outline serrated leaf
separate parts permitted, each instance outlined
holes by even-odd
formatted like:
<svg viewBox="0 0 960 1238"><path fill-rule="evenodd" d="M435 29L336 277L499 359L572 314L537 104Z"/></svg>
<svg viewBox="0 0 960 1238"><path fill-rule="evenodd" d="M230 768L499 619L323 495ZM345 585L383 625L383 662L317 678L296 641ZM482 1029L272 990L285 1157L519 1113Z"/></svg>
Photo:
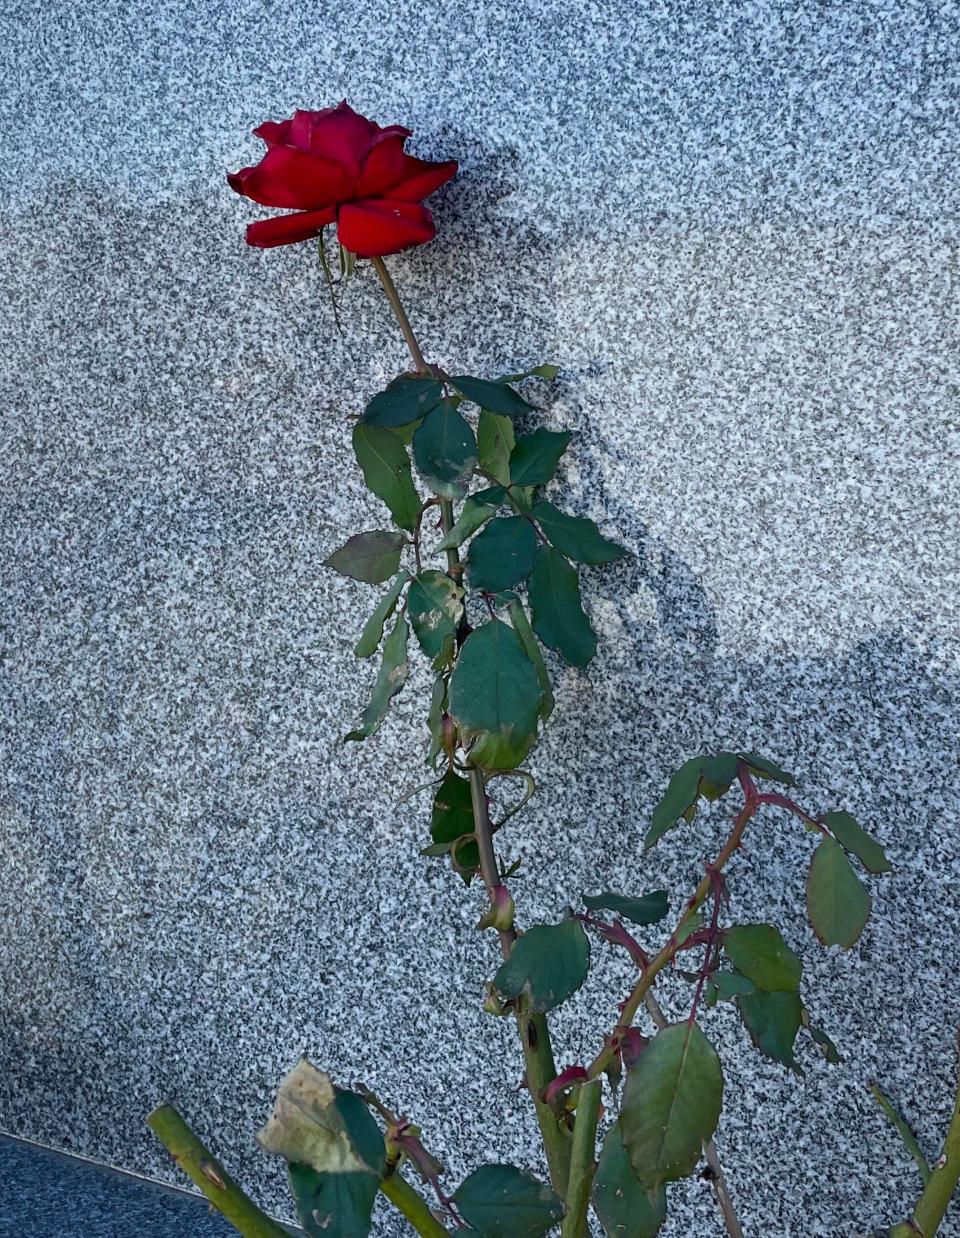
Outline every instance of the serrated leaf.
<svg viewBox="0 0 960 1238"><path fill-rule="evenodd" d="M509 463L511 484L522 486L534 486L547 483L554 476L558 463L573 435L569 431L555 432L539 427L533 433L521 436L512 450Z"/></svg>
<svg viewBox="0 0 960 1238"><path fill-rule="evenodd" d="M432 659L434 669L438 670L454 658L456 633L463 611L463 591L447 574L428 568L413 578L408 591L406 612L420 645L427 657Z"/></svg>
<svg viewBox="0 0 960 1238"><path fill-rule="evenodd" d="M852 815L844 811L835 811L824 814L821 820L833 834L845 851L856 856L872 874L880 874L892 871L892 867L885 854L883 847L864 830Z"/></svg>
<svg viewBox="0 0 960 1238"><path fill-rule="evenodd" d="M582 608L577 572L562 555L552 547L542 545L537 552L535 564L529 579L528 592L534 630L543 643L556 650L569 665L585 667L596 654L597 638Z"/></svg>
<svg viewBox="0 0 960 1238"><path fill-rule="evenodd" d="M751 753L738 754L754 774L760 777L779 782L788 786L796 786L796 780L792 775L784 771L772 761Z"/></svg>
<svg viewBox="0 0 960 1238"><path fill-rule="evenodd" d="M466 399L491 412L502 415L514 415L523 414L530 411L533 406L503 381L490 381L468 376L454 376L451 380L452 384Z"/></svg>
<svg viewBox="0 0 960 1238"><path fill-rule="evenodd" d="M378 1179L369 1174L347 1173L319 1173L307 1165L291 1164L288 1169L288 1181L303 1232L310 1238L368 1238L372 1224L372 1213L379 1186Z"/></svg>
<svg viewBox="0 0 960 1238"><path fill-rule="evenodd" d="M817 936L825 946L836 945L849 949L856 943L869 917L872 900L852 868L841 846L832 838L824 837L814 853L810 867L807 884L807 906L810 922Z"/></svg>
<svg viewBox="0 0 960 1238"><path fill-rule="evenodd" d="M737 997L736 1003L743 1022L754 1044L762 1054L801 1074L793 1052L794 1041L801 1025L802 1005L799 995L796 991L765 992L757 991Z"/></svg>
<svg viewBox="0 0 960 1238"><path fill-rule="evenodd" d="M559 1222L563 1214L563 1204L551 1189L528 1173L510 1165L484 1165L466 1177L454 1194L453 1201L466 1221L484 1238L540 1238Z"/></svg>
<svg viewBox="0 0 960 1238"><path fill-rule="evenodd" d="M413 436L412 444L414 459L421 475L432 491L442 497L457 497L460 491L456 480L472 470L477 461L477 443L472 429L451 401L443 400L426 417Z"/></svg>
<svg viewBox="0 0 960 1238"><path fill-rule="evenodd" d="M476 492L468 497L456 522L449 532L437 546L438 552L458 548L471 536L496 514L497 509L504 502L506 491L501 485Z"/></svg>
<svg viewBox="0 0 960 1238"><path fill-rule="evenodd" d="M471 786L468 780L449 770L445 775L435 794L431 818L431 837L435 845L449 845L474 832ZM476 842L468 842L457 848L456 859L462 869L479 868L479 854ZM470 874L462 874L469 885Z"/></svg>
<svg viewBox="0 0 960 1238"><path fill-rule="evenodd" d="M496 380L503 383L516 383L532 377L539 377L551 381L555 379L560 372L561 367L553 364L543 364L522 372L503 376Z"/></svg>
<svg viewBox="0 0 960 1238"><path fill-rule="evenodd" d="M527 654L535 668L543 692L540 709L540 716L545 722L553 710L555 702L548 670L544 661L540 647L519 598L514 594L499 595L505 598L511 622L520 639Z"/></svg>
<svg viewBox="0 0 960 1238"><path fill-rule="evenodd" d="M266 1150L281 1156L290 1164L290 1180L301 1222L309 1235L342 1238L364 1238L369 1233L371 1213L384 1166L384 1142L379 1128L359 1095L335 1087L328 1076L303 1058L280 1084L273 1113L257 1139Z"/></svg>
<svg viewBox="0 0 960 1238"><path fill-rule="evenodd" d="M624 548L602 536L595 522L589 519L571 516L562 512L551 503L541 499L531 508L531 513L552 545L568 558L591 565L599 565L611 562L624 556L628 553Z"/></svg>
<svg viewBox="0 0 960 1238"><path fill-rule="evenodd" d="M478 766L493 769L513 768L523 760L535 741L541 704L542 691L536 671L515 631L501 621L494 620L482 625L468 636L462 647L451 677L449 695L449 711L457 725L464 745L473 742L469 757Z"/></svg>
<svg viewBox="0 0 960 1238"><path fill-rule="evenodd" d="M802 962L786 943L778 929L770 924L733 925L723 932L723 949L733 967L752 982L756 988L769 992L798 990L802 972Z"/></svg>
<svg viewBox="0 0 960 1238"><path fill-rule="evenodd" d="M435 766L436 760L443 748L443 717L446 705L447 689L447 683L445 677L441 673L434 681L427 721L427 725L431 738L426 763L431 766Z"/></svg>
<svg viewBox="0 0 960 1238"><path fill-rule="evenodd" d="M643 896L633 897L607 892L596 895L582 894L582 900L588 911L601 910L610 911L638 925L653 925L665 918L668 912L668 893L663 890L657 890Z"/></svg>
<svg viewBox="0 0 960 1238"><path fill-rule="evenodd" d="M537 555L537 536L531 523L522 516L496 517L471 541L467 557L469 581L472 588L486 593L495 593L523 582L531 572Z"/></svg>
<svg viewBox="0 0 960 1238"><path fill-rule="evenodd" d="M728 790L736 773L737 754L723 752L690 758L671 777L666 791L654 809L644 844L645 850L651 849L682 817L689 821L695 816L698 799L701 795L709 799L717 799Z"/></svg>
<svg viewBox="0 0 960 1238"><path fill-rule="evenodd" d="M484 473L494 478L505 486L510 485L509 460L516 440L513 424L509 417L499 415L484 409L480 413L477 430L478 452L478 467Z"/></svg>
<svg viewBox="0 0 960 1238"><path fill-rule="evenodd" d="M361 419L363 423L384 428L398 427L423 418L440 403L443 393L442 383L436 378L401 375L390 383L386 390L374 396L367 404Z"/></svg>
<svg viewBox="0 0 960 1238"><path fill-rule="evenodd" d="M376 530L355 535L324 561L324 565L332 568L341 574L365 583L376 584L383 583L397 572L402 549L408 540L403 533L387 530Z"/></svg>
<svg viewBox="0 0 960 1238"><path fill-rule="evenodd" d="M629 1070L624 1090L620 1119L624 1143L635 1174L642 1186L653 1191L666 1182L683 1178L693 1171L700 1156L702 1145L716 1130L722 1105L723 1077L719 1056L697 1024L685 1022L668 1026L657 1034Z"/></svg>
<svg viewBox="0 0 960 1238"><path fill-rule="evenodd" d="M367 486L374 494L385 502L397 524L408 531L413 531L422 502L412 480L410 459L407 450L394 433L387 429L358 422L354 427L352 437L353 449Z"/></svg>
<svg viewBox="0 0 960 1238"><path fill-rule="evenodd" d="M716 989L720 997L729 1000L740 995L753 992L755 988L753 982L736 972L721 971L712 972L711 982Z"/></svg>
<svg viewBox="0 0 960 1238"><path fill-rule="evenodd" d="M654 809L651 820L651 824L645 839L645 849L649 850L671 828L696 805L700 780L701 758L696 757L685 761L670 778L666 791Z"/></svg>
<svg viewBox="0 0 960 1238"><path fill-rule="evenodd" d="M370 657L377 651L382 637L384 625L394 611L404 586L410 578L406 571L400 571L395 577L389 589L367 621L354 650L355 656L363 658Z"/></svg>
<svg viewBox="0 0 960 1238"><path fill-rule="evenodd" d="M666 1218L666 1192L662 1186L651 1194L642 1187L634 1174L623 1143L621 1126L618 1121L609 1130L603 1142L592 1190L593 1206L608 1238L656 1238Z"/></svg>
<svg viewBox="0 0 960 1238"><path fill-rule="evenodd" d="M556 925L534 925L517 939L509 956L501 966L494 979L494 985L507 1000L525 996L532 1012L541 1013L557 1007L580 988L586 978L590 957L590 942L578 920L568 919Z"/></svg>
<svg viewBox="0 0 960 1238"><path fill-rule="evenodd" d="M874 1081L869 1086L871 1092L883 1112L900 1137L915 1163L924 1187L931 1179L931 1169L912 1128L887 1095L886 1095Z"/></svg>
<svg viewBox="0 0 960 1238"><path fill-rule="evenodd" d="M391 700L402 689L408 675L407 644L409 629L405 617L400 615L384 646L382 660L369 704L363 712L362 725L345 736L345 740L358 741L367 738L377 730L385 716Z"/></svg>

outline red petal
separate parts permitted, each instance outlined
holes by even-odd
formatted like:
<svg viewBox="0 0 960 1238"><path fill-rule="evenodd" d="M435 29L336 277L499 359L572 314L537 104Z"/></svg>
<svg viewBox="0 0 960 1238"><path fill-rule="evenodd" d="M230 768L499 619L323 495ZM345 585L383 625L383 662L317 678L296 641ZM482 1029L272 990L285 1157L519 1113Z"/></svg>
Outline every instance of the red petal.
<svg viewBox="0 0 960 1238"><path fill-rule="evenodd" d="M304 241L319 235L323 227L333 222L336 214L336 207L331 206L320 209L280 216L255 222L248 225L246 239L248 244L256 247L267 248Z"/></svg>
<svg viewBox="0 0 960 1238"><path fill-rule="evenodd" d="M336 107L319 112L295 111L291 127L291 143L299 148L326 159L336 161L356 175L377 130L373 123L358 114L344 102Z"/></svg>
<svg viewBox="0 0 960 1238"><path fill-rule="evenodd" d="M418 201L429 195L452 178L458 170L458 162L454 160L437 163L422 160L408 155L406 159L406 165L402 180L383 195L389 199L409 202Z"/></svg>
<svg viewBox="0 0 960 1238"><path fill-rule="evenodd" d="M264 205L292 209L310 209L329 205L350 198L354 191L354 180L340 164L307 154L290 146L271 146L259 164L228 176L228 182L235 191Z"/></svg>
<svg viewBox="0 0 960 1238"><path fill-rule="evenodd" d="M426 208L419 204L378 199L343 204L338 214L338 232L340 243L348 250L363 258L383 256L432 240L436 232L432 216Z"/></svg>
<svg viewBox="0 0 960 1238"><path fill-rule="evenodd" d="M404 154L403 147L408 135L406 130L384 130L375 136L358 181L356 192L359 198L379 197L402 180L408 157Z"/></svg>
<svg viewBox="0 0 960 1238"><path fill-rule="evenodd" d="M287 144L289 140L289 131L292 122L288 119L279 122L273 121L265 121L253 131L254 136L260 137L267 145Z"/></svg>

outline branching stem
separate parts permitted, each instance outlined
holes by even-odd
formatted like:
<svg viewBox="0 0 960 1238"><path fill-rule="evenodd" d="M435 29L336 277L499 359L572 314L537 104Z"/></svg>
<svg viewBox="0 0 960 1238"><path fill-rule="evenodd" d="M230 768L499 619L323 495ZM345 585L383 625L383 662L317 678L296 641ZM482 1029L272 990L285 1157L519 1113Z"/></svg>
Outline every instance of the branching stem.
<svg viewBox="0 0 960 1238"><path fill-rule="evenodd" d="M601 1095L601 1080L595 1079L586 1083L580 1088L572 1141L572 1151L568 1187L565 1200L566 1210L561 1229L561 1238L589 1238L587 1212L596 1165L595 1157L597 1128Z"/></svg>

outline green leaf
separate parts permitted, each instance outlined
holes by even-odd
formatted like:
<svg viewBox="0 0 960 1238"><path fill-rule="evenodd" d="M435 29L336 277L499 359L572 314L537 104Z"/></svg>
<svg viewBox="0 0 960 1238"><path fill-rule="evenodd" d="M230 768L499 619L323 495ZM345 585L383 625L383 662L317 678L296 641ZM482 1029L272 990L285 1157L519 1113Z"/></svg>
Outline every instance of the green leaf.
<svg viewBox="0 0 960 1238"><path fill-rule="evenodd" d="M482 625L469 635L462 647L451 677L448 708L457 725L464 745L474 741L469 756L476 765L490 769L513 768L523 760L535 741L542 694L537 673L516 632L498 619Z"/></svg>
<svg viewBox="0 0 960 1238"><path fill-rule="evenodd" d="M363 712L361 727L351 731L344 738L349 741L362 740L370 736L377 730L386 714L390 701L402 688L408 675L407 644L409 629L405 617L400 615L384 646L382 662L375 683L370 703Z"/></svg>
<svg viewBox="0 0 960 1238"><path fill-rule="evenodd" d="M541 500L533 506L531 513L552 545L568 558L591 565L599 565L611 562L624 556L628 553L624 548L602 536L593 520L571 516L562 512L551 503Z"/></svg>
<svg viewBox="0 0 960 1238"><path fill-rule="evenodd" d="M364 1238L369 1233L371 1212L384 1166L384 1142L379 1128L359 1095L335 1087L329 1077L303 1058L280 1084L273 1113L257 1139L267 1151L280 1155L290 1164L290 1180L300 1219L308 1235L326 1238Z"/></svg>
<svg viewBox="0 0 960 1238"><path fill-rule="evenodd" d="M349 1173L319 1173L308 1166L294 1163L288 1167L288 1181L303 1231L309 1238L366 1238L371 1229L373 1208L379 1187L378 1179L369 1174Z"/></svg>
<svg viewBox="0 0 960 1238"><path fill-rule="evenodd" d="M753 992L755 987L752 981L736 972L716 971L711 975L711 982L717 990L720 997L729 1000L740 995Z"/></svg>
<svg viewBox="0 0 960 1238"><path fill-rule="evenodd" d="M506 492L501 485L479 491L468 497L455 524L437 547L438 552L458 548L467 539L495 515L498 508L504 501Z"/></svg>
<svg viewBox="0 0 960 1238"><path fill-rule="evenodd" d="M373 397L366 406L361 421L366 424L386 428L402 426L422 418L438 405L442 399L443 389L441 382L435 378L401 375L390 383L387 389Z"/></svg>
<svg viewBox="0 0 960 1238"><path fill-rule="evenodd" d="M468 572L471 587L483 592L495 593L523 582L531 572L537 555L537 537L532 524L522 516L494 518L470 543L468 554Z"/></svg>
<svg viewBox="0 0 960 1238"><path fill-rule="evenodd" d="M769 924L733 925L723 933L723 948L731 964L758 988L767 992L796 990L799 986L802 970L802 961L789 947L776 927Z"/></svg>
<svg viewBox="0 0 960 1238"><path fill-rule="evenodd" d="M754 754L742 753L738 754L755 775L790 786L796 786L796 779L790 774L784 771L773 762Z"/></svg>
<svg viewBox="0 0 960 1238"><path fill-rule="evenodd" d="M824 837L814 853L810 867L807 884L807 908L810 921L817 936L825 946L836 945L849 949L856 943L869 917L872 901L852 868L841 846L832 838Z"/></svg>
<svg viewBox="0 0 960 1238"><path fill-rule="evenodd" d="M560 372L561 367L553 364L543 364L519 373L502 376L497 381L504 383L516 383L532 377L539 377L551 381L555 379Z"/></svg>
<svg viewBox="0 0 960 1238"><path fill-rule="evenodd" d="M449 770L445 775L435 794L432 808L431 825L431 837L435 846L447 846L449 851L455 842L474 831L471 788L468 780ZM479 854L476 842L471 841L457 848L456 855L457 863L464 869L479 869ZM463 879L469 884L471 874L463 873Z"/></svg>
<svg viewBox="0 0 960 1238"><path fill-rule="evenodd" d="M665 1182L683 1178L692 1172L699 1159L703 1142L714 1135L722 1106L723 1078L719 1057L697 1023L674 1023L658 1033L628 1072L621 1108L622 1138L635 1174L643 1188L654 1191Z"/></svg>
<svg viewBox="0 0 960 1238"><path fill-rule="evenodd" d="M931 1169L912 1128L893 1103L874 1081L869 1086L871 1092L883 1112L898 1134L916 1164L923 1186L927 1185L931 1177Z"/></svg>
<svg viewBox="0 0 960 1238"><path fill-rule="evenodd" d="M516 594L504 594L512 624L520 639L527 654L535 668L542 691L542 697L539 716L545 721L553 711L555 700L549 675L539 644L534 634L522 604Z"/></svg>
<svg viewBox="0 0 960 1238"><path fill-rule="evenodd" d="M446 708L447 690L447 680L441 673L435 680L431 696L431 701L427 721L427 726L431 737L431 741L426 760L427 765L435 766L436 760L443 748L443 716Z"/></svg>
<svg viewBox="0 0 960 1238"><path fill-rule="evenodd" d="M493 382L467 376L456 376L451 379L452 384L468 400L494 413L504 415L515 415L529 412L533 406L502 380Z"/></svg>
<svg viewBox="0 0 960 1238"><path fill-rule="evenodd" d="M608 910L638 925L653 925L664 919L668 912L668 893L663 890L657 890L640 897L632 897L606 892L596 895L582 894L582 900L588 911L601 910Z"/></svg>
<svg viewBox="0 0 960 1238"><path fill-rule="evenodd" d="M341 574L365 583L376 584L382 583L397 572L400 562L401 550L408 540L402 533L386 530L376 530L355 535L324 561L324 565L332 568Z"/></svg>
<svg viewBox="0 0 960 1238"><path fill-rule="evenodd" d="M713 801L727 792L736 774L737 754L722 752L717 754L694 757L687 761L672 775L666 791L654 809L644 845L648 851L674 826L681 817L688 821L692 820L696 812L698 797L703 796Z"/></svg>
<svg viewBox="0 0 960 1238"><path fill-rule="evenodd" d="M459 489L454 483L477 463L477 445L473 431L451 401L444 400L429 413L414 435L412 443L414 458L421 476L434 492L442 497L458 497Z"/></svg>
<svg viewBox="0 0 960 1238"><path fill-rule="evenodd" d="M401 593L410 576L406 571L400 571L395 577L389 589L367 621L354 650L355 655L362 658L371 657L377 650L381 640L385 623L394 612Z"/></svg>
<svg viewBox="0 0 960 1238"><path fill-rule="evenodd" d="M764 992L760 990L737 997L736 1003L743 1022L754 1044L762 1054L801 1074L793 1052L794 1041L801 1024L802 1004L797 991Z"/></svg>
<svg viewBox="0 0 960 1238"><path fill-rule="evenodd" d="M577 572L562 555L552 547L541 546L537 552L535 565L529 581L528 591L534 630L544 643L557 651L569 665L585 667L596 654L597 638L582 608Z"/></svg>
<svg viewBox="0 0 960 1238"><path fill-rule="evenodd" d="M510 455L515 445L515 434L512 421L509 417L499 415L485 409L480 412L477 431L478 449L478 466L482 472L489 475L505 486L510 484L510 474L509 467Z"/></svg>
<svg viewBox="0 0 960 1238"><path fill-rule="evenodd" d="M429 568L413 578L407 597L407 615L425 655L433 660L433 668L437 671L454 659L456 633L463 611L463 591L447 574Z"/></svg>
<svg viewBox="0 0 960 1238"><path fill-rule="evenodd" d="M822 1053L827 1062L831 1064L839 1064L842 1060L841 1054L830 1037L810 1021L809 1013L805 1006L801 1013L802 1025L806 1028L812 1039Z"/></svg>
<svg viewBox="0 0 960 1238"><path fill-rule="evenodd" d="M410 460L407 450L394 433L389 430L359 422L354 426L352 438L354 452L368 488L385 502L397 524L402 528L412 531L421 505L421 499L412 481Z"/></svg>
<svg viewBox="0 0 960 1238"><path fill-rule="evenodd" d="M665 793L654 809L649 830L645 839L645 849L649 850L681 818L695 810L700 779L701 757L696 757L686 761L671 777Z"/></svg>
<svg viewBox="0 0 960 1238"><path fill-rule="evenodd" d="M651 1194L640 1185L635 1176L623 1144L621 1125L618 1121L611 1128L604 1139L592 1190L593 1206L608 1238L655 1238L666 1218L666 1192L662 1186Z"/></svg>
<svg viewBox="0 0 960 1238"><path fill-rule="evenodd" d="M518 938L509 957L501 966L494 979L494 985L507 1000L525 995L532 1013L541 1013L553 1009L573 995L583 985L589 967L590 951L589 941L579 921L570 918L555 925L534 925Z"/></svg>
<svg viewBox="0 0 960 1238"><path fill-rule="evenodd" d="M465 1220L484 1238L540 1238L559 1222L563 1214L563 1204L553 1191L530 1174L510 1165L496 1164L482 1166L467 1177L454 1194L453 1201Z"/></svg>
<svg viewBox="0 0 960 1238"><path fill-rule="evenodd" d="M892 871L892 867L889 862L881 845L864 831L852 815L844 811L835 811L824 814L821 819L844 849L857 857L872 874L880 874Z"/></svg>
<svg viewBox="0 0 960 1238"><path fill-rule="evenodd" d="M569 431L555 432L540 427L532 433L519 438L510 455L510 478L513 485L532 486L543 484L552 479L559 461L571 439L572 435Z"/></svg>

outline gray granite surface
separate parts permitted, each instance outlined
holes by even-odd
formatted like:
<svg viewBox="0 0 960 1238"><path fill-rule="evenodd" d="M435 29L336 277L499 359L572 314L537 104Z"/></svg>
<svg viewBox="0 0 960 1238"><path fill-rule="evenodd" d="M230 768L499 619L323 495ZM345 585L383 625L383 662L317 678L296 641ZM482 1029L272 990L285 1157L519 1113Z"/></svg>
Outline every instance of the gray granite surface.
<svg viewBox="0 0 960 1238"><path fill-rule="evenodd" d="M809 838L772 815L731 874L735 915L776 918L805 960L807 1002L845 1054L839 1068L802 1049L803 1080L756 1058L728 1010L709 1020L728 1067L728 1105L718 1137L748 1234L827 1238L897 1217L917 1189L912 1169L864 1088L876 1076L902 1102L932 1152L949 1110L960 947L958 365L959 6L953 3L632 3L369 0L345 5L20 0L0 16L2 155L0 770L0 1128L170 1182L174 1172L141 1123L156 1100L172 1097L267 1206L286 1209L282 1170L253 1145L276 1082L303 1050L346 1083L361 1078L418 1121L450 1167L449 1181L491 1155L539 1165L509 1028L477 1008L495 953L473 927L481 900L424 859L426 799L397 802L418 777L426 673L418 671L377 741L342 748L374 673L350 655L373 592L320 570L320 560L351 532L383 522L352 464L348 418L406 359L370 271L345 291L341 340L309 246L264 253L243 246L243 224L259 210L228 193L223 173L255 158L254 123L348 97L363 112L414 126L418 154L461 159L462 175L434 198L439 240L391 263L416 325L440 364L491 375L548 359L564 366L557 387L537 393L547 423L577 430L560 494L635 552L628 564L589 573L587 596L602 642L586 675L557 669L559 709L532 766L544 792L507 833L506 854L528 858L522 917L555 917L583 888L686 890L721 835L713 812L642 860L639 843L667 772L704 745L755 746L798 772L811 807L852 809L889 845L897 874L874 883L876 918L853 953L817 949L798 909ZM555 1020L563 1064L591 1055L630 977L601 947L589 986ZM674 1188L666 1238L719 1233L706 1186L695 1181ZM379 1238L406 1232L386 1211L377 1211ZM686 994L666 984L666 1005L679 1012ZM960 1236L959 1207L941 1232Z"/></svg>

